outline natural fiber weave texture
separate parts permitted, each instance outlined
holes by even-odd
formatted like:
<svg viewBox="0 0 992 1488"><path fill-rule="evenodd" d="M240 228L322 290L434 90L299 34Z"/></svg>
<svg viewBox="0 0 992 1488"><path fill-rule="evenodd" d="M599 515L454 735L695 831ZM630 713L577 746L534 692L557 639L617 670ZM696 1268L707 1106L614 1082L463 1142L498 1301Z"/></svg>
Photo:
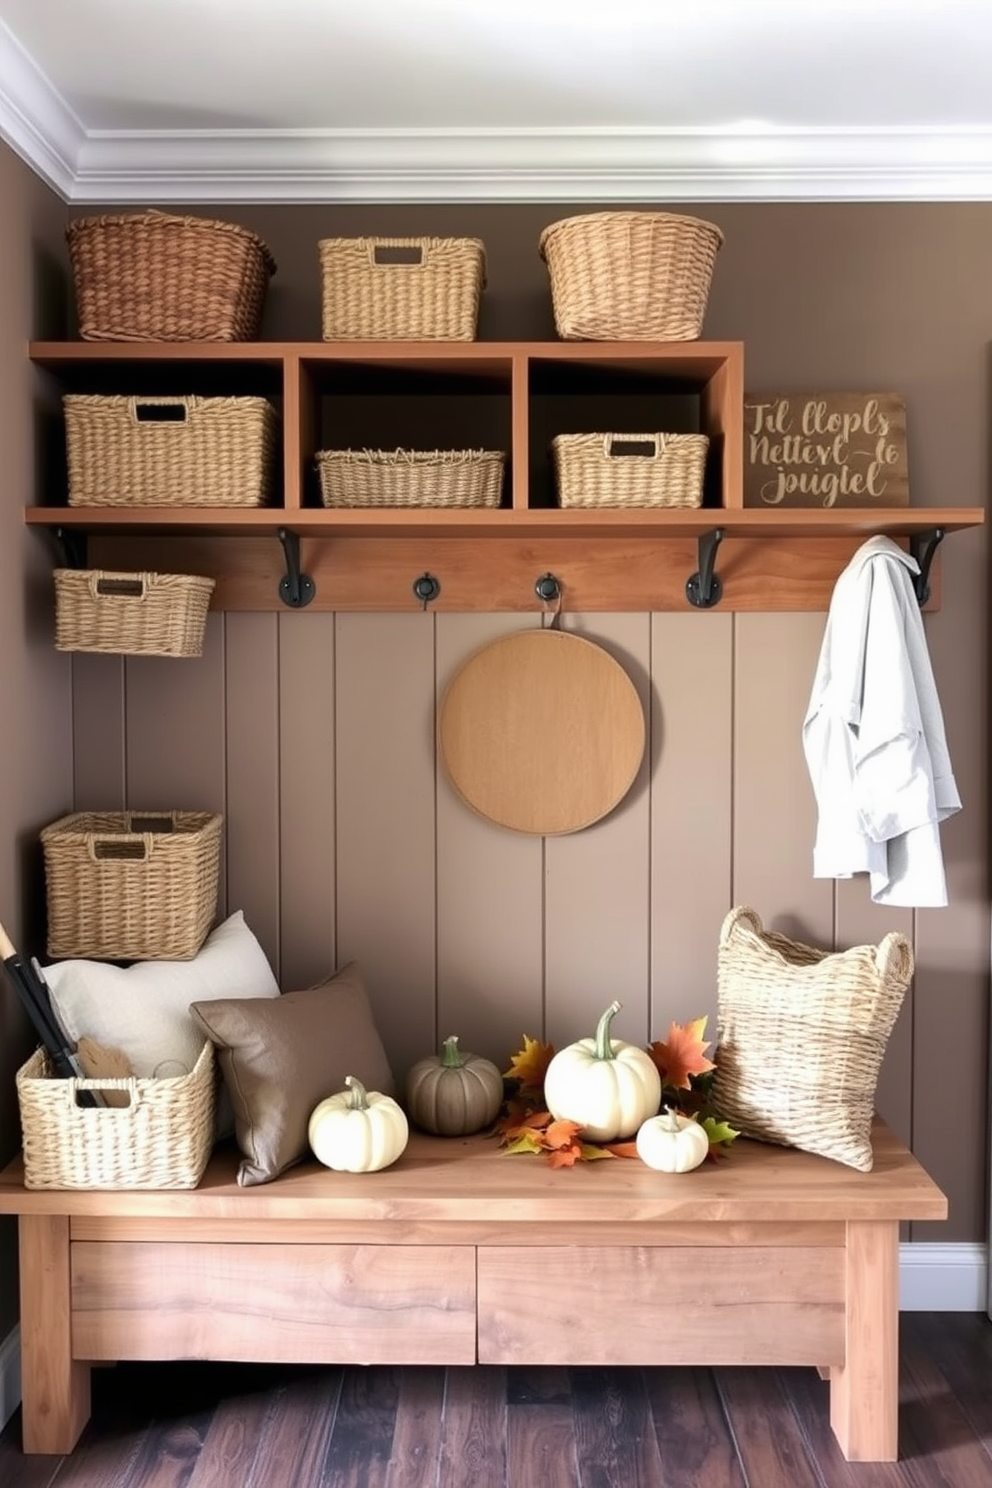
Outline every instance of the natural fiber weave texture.
<svg viewBox="0 0 992 1488"><path fill-rule="evenodd" d="M359 237L324 239L318 244L322 277L322 336L325 341L360 339L405 340L475 340L481 294L485 284L485 255L482 240L471 238L393 238ZM398 255L407 255L411 261L391 261Z"/></svg>
<svg viewBox="0 0 992 1488"><path fill-rule="evenodd" d="M321 486L324 507L474 507L497 508L502 497L504 453L480 450L415 451L399 449L394 451L372 450L322 450L315 455Z"/></svg>
<svg viewBox="0 0 992 1488"><path fill-rule="evenodd" d="M27 1189L187 1189L197 1187L213 1146L216 1086L214 1045L206 1041L192 1072L177 1078L68 1079L56 1077L45 1051L39 1048L17 1072L16 1081L23 1138L24 1182ZM77 1105L78 1091L121 1092L127 1103L94 1107Z"/></svg>
<svg viewBox="0 0 992 1488"><path fill-rule="evenodd" d="M251 507L262 505L270 493L277 442L277 415L274 406L262 397L140 397L71 394L64 396L69 506Z"/></svg>
<svg viewBox="0 0 992 1488"><path fill-rule="evenodd" d="M557 335L566 340L637 340L680 341L699 338L707 305L716 254L723 241L723 234L714 224L692 217L666 213L623 211L585 214L551 223L541 234L538 247L548 267Z"/></svg>
<svg viewBox="0 0 992 1488"><path fill-rule="evenodd" d="M863 945L831 954L763 929L756 911L740 906L731 911L722 925L718 954L718 1036L713 1101L721 1116L745 1135L828 1157L864 1172L872 1169L871 1131L877 1079L884 1052L914 970L912 950L904 935L890 931L877 946Z"/></svg>
<svg viewBox="0 0 992 1488"><path fill-rule="evenodd" d="M199 657L202 653L206 618L215 581L207 577L167 574L110 572L98 570L55 569L54 576L56 595L56 650L171 657Z"/></svg>
<svg viewBox="0 0 992 1488"><path fill-rule="evenodd" d="M557 436L552 442L559 501L561 507L671 507L675 508L698 507L702 502L708 439L707 435L590 433Z"/></svg>
<svg viewBox="0 0 992 1488"><path fill-rule="evenodd" d="M87 958L99 960L190 960L196 955L210 930L216 913L222 816L203 812L123 812L74 813L49 824L40 833L44 856L48 918L48 954L54 958Z"/></svg>
<svg viewBox="0 0 992 1488"><path fill-rule="evenodd" d="M269 281L277 266L261 238L237 224L150 210L142 213L107 215L76 219L65 229L74 279L80 337L86 340L140 341L247 341L257 338Z"/></svg>

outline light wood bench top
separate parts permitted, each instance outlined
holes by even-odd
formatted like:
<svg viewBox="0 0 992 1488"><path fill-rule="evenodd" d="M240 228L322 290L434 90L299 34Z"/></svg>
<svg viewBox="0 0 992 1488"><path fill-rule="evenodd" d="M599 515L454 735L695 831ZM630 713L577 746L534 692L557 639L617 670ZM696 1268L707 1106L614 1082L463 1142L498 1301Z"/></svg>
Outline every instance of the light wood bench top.
<svg viewBox="0 0 992 1488"><path fill-rule="evenodd" d="M947 1217L947 1199L915 1158L880 1121L873 1130L874 1168L865 1174L828 1159L738 1138L725 1159L677 1176L655 1172L636 1159L602 1160L553 1171L541 1157L502 1151L491 1136L445 1139L413 1133L407 1150L393 1166L379 1173L355 1175L332 1172L309 1160L268 1184L242 1189L235 1181L237 1157L233 1150L218 1150L195 1190L26 1190L20 1157L0 1173L0 1213L204 1220L307 1220L409 1223L518 1224L636 1224L802 1222L858 1220L941 1220Z"/></svg>

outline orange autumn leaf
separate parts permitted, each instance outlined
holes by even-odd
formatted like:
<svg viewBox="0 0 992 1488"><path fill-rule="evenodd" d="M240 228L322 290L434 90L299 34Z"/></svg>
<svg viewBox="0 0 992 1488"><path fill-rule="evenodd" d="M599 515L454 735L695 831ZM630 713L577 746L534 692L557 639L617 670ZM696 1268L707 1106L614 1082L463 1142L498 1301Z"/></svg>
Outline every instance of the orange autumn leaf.
<svg viewBox="0 0 992 1488"><path fill-rule="evenodd" d="M524 1035L523 1046L517 1053L512 1056L510 1068L504 1072L504 1077L518 1082L522 1088L539 1090L543 1089L545 1074L555 1052L553 1046Z"/></svg>
<svg viewBox="0 0 992 1488"><path fill-rule="evenodd" d="M707 1020L705 1016L684 1025L672 1021L667 1041L653 1041L648 1051L659 1071L664 1086L676 1089L690 1089L690 1075L703 1075L715 1068L715 1063L704 1056L709 1044L704 1038Z"/></svg>
<svg viewBox="0 0 992 1488"><path fill-rule="evenodd" d="M638 1158L639 1154L637 1150L636 1141L619 1141L604 1144L604 1150L617 1157L628 1158Z"/></svg>
<svg viewBox="0 0 992 1488"><path fill-rule="evenodd" d="M563 1149L576 1142L580 1128L578 1124L570 1120L558 1119L550 1122L543 1133L545 1144L549 1149Z"/></svg>
<svg viewBox="0 0 992 1488"><path fill-rule="evenodd" d="M502 1137L511 1140L523 1135L528 1134L540 1137L543 1146L544 1130L552 1121L551 1112L522 1109L510 1112L497 1123L497 1130Z"/></svg>
<svg viewBox="0 0 992 1488"><path fill-rule="evenodd" d="M553 1168L570 1167L583 1158L582 1145L574 1140L564 1146L547 1150L547 1163Z"/></svg>

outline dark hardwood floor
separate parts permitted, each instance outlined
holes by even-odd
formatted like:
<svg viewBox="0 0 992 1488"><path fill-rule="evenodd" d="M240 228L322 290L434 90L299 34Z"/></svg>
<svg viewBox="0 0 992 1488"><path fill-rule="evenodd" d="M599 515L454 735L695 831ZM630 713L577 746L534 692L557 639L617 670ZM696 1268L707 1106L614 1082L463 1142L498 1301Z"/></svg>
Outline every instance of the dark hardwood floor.
<svg viewBox="0 0 992 1488"><path fill-rule="evenodd" d="M900 1463L847 1464L828 1427L828 1387L812 1369L406 1368L303 1367L203 1364L126 1364L94 1371L94 1414L75 1452L67 1458L23 1456L18 1411L0 1438L1 1488L386 1488L698 1488L992 1488L992 1323L982 1314L905 1313L901 1318Z"/></svg>

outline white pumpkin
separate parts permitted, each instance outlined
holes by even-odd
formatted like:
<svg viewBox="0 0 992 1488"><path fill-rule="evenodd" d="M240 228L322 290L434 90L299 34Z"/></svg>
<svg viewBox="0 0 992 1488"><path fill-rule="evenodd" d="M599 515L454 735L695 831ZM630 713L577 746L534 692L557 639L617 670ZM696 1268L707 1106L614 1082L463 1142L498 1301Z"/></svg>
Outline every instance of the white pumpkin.
<svg viewBox="0 0 992 1488"><path fill-rule="evenodd" d="M709 1151L709 1139L704 1129L696 1120L666 1108L663 1112L645 1121L638 1130L636 1144L638 1155L650 1168L667 1173L681 1173L693 1170L705 1160Z"/></svg>
<svg viewBox="0 0 992 1488"><path fill-rule="evenodd" d="M345 1082L347 1089L322 1100L313 1110L308 1123L308 1139L314 1154L321 1163L334 1170L357 1173L378 1171L395 1162L405 1149L409 1135L407 1119L400 1105L389 1096L376 1092L368 1092L357 1078L348 1075Z"/></svg>
<svg viewBox="0 0 992 1488"><path fill-rule="evenodd" d="M610 1023L622 1005L615 1000L600 1018L595 1037L582 1039L554 1055L545 1074L544 1093L547 1110L557 1119L574 1121L588 1139L602 1143L631 1137L645 1120L657 1113L662 1095L660 1075L650 1055L639 1046L610 1038Z"/></svg>

